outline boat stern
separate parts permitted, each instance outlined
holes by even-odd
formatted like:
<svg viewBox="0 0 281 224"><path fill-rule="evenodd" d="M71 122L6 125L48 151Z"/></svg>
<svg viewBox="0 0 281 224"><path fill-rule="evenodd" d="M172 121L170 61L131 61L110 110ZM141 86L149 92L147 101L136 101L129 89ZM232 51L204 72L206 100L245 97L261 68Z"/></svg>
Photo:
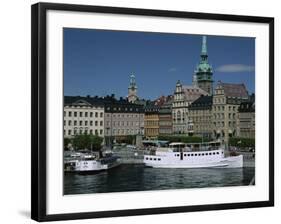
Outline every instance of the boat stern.
<svg viewBox="0 0 281 224"><path fill-rule="evenodd" d="M225 158L225 160L224 162L228 163L227 164L227 166L225 167L230 168L242 168L243 166L243 155L239 155L237 156L232 156Z"/></svg>

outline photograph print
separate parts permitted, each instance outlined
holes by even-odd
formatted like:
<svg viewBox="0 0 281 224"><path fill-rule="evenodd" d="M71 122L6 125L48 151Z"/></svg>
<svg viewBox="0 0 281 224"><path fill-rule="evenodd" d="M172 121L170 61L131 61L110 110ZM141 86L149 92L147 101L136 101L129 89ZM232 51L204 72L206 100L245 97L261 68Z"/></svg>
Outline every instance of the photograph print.
<svg viewBox="0 0 281 224"><path fill-rule="evenodd" d="M255 186L255 38L224 36L107 30L71 28L63 28L63 58L64 118L63 122L64 144L63 150L64 166L64 195L122 192L199 188Z"/></svg>

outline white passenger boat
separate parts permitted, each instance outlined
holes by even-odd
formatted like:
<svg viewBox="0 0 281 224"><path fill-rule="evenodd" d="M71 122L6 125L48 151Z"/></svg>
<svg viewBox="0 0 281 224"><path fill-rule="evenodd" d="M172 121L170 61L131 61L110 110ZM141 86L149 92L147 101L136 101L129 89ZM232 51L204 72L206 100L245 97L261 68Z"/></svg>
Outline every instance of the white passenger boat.
<svg viewBox="0 0 281 224"><path fill-rule="evenodd" d="M167 147L158 147L154 150L150 150L149 155L144 155L144 164L147 166L157 168L213 168L217 167L234 168L238 168L243 167L243 156L241 155L225 157L224 153L224 149L220 147L203 146L195 150L189 146L183 143L172 143Z"/></svg>
<svg viewBox="0 0 281 224"><path fill-rule="evenodd" d="M72 167L67 169L72 172L77 172L81 174L91 173L98 172L111 169L120 165L119 157L115 156L110 152L106 152L105 151L104 156L100 157L96 154L83 154L80 158L75 160L74 162L72 159ZM69 160L68 163L70 162Z"/></svg>

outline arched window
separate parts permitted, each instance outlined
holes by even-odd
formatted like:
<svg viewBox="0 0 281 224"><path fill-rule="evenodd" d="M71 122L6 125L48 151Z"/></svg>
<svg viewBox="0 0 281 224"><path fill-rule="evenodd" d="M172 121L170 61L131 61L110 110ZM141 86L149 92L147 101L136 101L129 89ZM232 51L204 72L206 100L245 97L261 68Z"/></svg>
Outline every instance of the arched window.
<svg viewBox="0 0 281 224"><path fill-rule="evenodd" d="M181 112L179 110L177 113L177 120L181 120Z"/></svg>

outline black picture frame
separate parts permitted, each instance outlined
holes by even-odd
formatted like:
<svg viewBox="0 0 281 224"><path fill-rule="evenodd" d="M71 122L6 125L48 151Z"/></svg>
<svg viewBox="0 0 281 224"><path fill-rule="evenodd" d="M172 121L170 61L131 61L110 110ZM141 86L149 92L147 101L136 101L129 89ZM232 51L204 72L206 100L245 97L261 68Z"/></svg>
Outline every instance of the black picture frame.
<svg viewBox="0 0 281 224"><path fill-rule="evenodd" d="M31 33L32 49L31 47L32 99L32 112L31 116L32 126L32 134L31 177L31 218L38 221L47 221L110 217L156 214L214 210L261 207L274 206L274 18L233 15L188 12L178 11L171 11L129 8L94 6L66 4L43 3L32 4L31 22L32 28ZM123 210L93 212L62 214L54 214L50 215L46 213L46 129L47 125L46 116L46 49L46 14L48 10L57 10L81 12L96 12L129 15L154 16L181 18L200 19L222 21L247 22L269 24L269 107L269 184L269 201L264 201L204 205L188 206L166 207Z"/></svg>

